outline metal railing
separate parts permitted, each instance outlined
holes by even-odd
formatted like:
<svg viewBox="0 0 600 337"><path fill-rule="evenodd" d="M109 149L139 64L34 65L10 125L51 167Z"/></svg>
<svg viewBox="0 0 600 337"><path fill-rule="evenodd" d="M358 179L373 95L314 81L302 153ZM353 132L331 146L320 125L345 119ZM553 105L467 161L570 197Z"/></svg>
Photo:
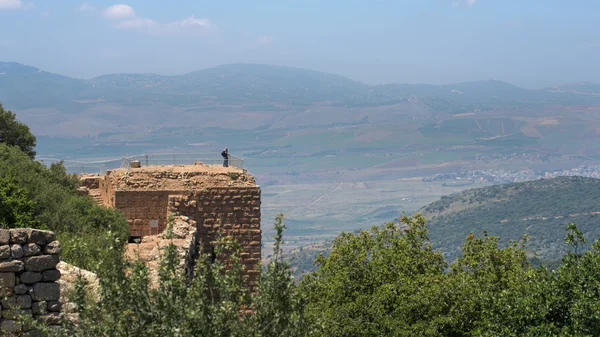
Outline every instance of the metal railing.
<svg viewBox="0 0 600 337"><path fill-rule="evenodd" d="M37 160L47 166L56 163L62 162L68 173L89 174L105 174L106 171L121 168L128 168L131 162L136 160L140 162L142 166L164 166L173 165L177 166L188 165L193 165L197 163L202 163L208 165L217 165L221 166L225 163L223 159L217 159L218 157L205 154L177 153L166 153L164 154L145 154L104 160L94 161L61 160L53 158L38 158ZM233 155L229 155L228 166L233 168L244 169L244 159Z"/></svg>

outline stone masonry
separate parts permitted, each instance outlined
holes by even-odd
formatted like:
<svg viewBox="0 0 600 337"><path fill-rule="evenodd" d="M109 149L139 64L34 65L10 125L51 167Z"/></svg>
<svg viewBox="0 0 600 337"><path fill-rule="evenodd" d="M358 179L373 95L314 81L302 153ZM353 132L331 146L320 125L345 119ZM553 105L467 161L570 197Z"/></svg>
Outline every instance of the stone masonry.
<svg viewBox="0 0 600 337"><path fill-rule="evenodd" d="M219 187L204 189L185 196L177 195L169 197L169 211L175 215L188 217L196 222L198 231L199 244L204 248L204 253L211 253L218 235L226 237L232 237L242 245L241 258L245 268L246 277L251 288L255 288L260 272L261 247L260 210L260 200L261 192L259 187Z"/></svg>
<svg viewBox="0 0 600 337"><path fill-rule="evenodd" d="M22 326L17 317L21 315L29 316L48 325L59 325L61 320L60 286L57 282L62 274L55 268L60 260L61 247L54 233L40 230L18 228L20 229L0 229L0 291L2 298L0 306L1 313L0 330L2 336L27 329Z"/></svg>
<svg viewBox="0 0 600 337"><path fill-rule="evenodd" d="M197 227L197 245L202 246L206 253L211 253L218 235L233 237L242 245L243 249L241 257L245 267L247 279L252 288L256 285L260 273L261 245L261 190L251 175L244 170L232 167L223 167L199 163L194 165L150 166L109 171L105 176L87 178L82 177L82 182L91 196L105 206L121 210L129 222L130 228L130 236L141 238L142 247L146 236L151 242L167 228L170 214L188 219Z"/></svg>

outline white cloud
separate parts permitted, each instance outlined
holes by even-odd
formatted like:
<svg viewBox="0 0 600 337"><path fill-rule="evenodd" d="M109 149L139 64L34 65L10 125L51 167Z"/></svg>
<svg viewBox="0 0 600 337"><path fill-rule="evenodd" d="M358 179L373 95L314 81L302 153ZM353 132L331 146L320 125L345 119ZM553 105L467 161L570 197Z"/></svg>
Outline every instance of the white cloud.
<svg viewBox="0 0 600 337"><path fill-rule="evenodd" d="M106 8L103 12L104 17L113 20L121 20L135 18L136 14L134 10L131 6L123 4L118 4L110 7Z"/></svg>
<svg viewBox="0 0 600 337"><path fill-rule="evenodd" d="M85 12L94 11L95 9L95 7L94 6L87 3L85 3L75 8L75 11L80 12Z"/></svg>
<svg viewBox="0 0 600 337"><path fill-rule="evenodd" d="M259 36L257 39L258 43L263 45L267 45L273 43L273 39L272 36Z"/></svg>
<svg viewBox="0 0 600 337"><path fill-rule="evenodd" d="M205 19L198 19L193 16L183 20L173 22L167 25L178 27L193 27L195 26L204 27L208 28L213 26L212 22L208 19L204 18Z"/></svg>
<svg viewBox="0 0 600 337"><path fill-rule="evenodd" d="M135 18L137 19L133 19L120 22L116 25L120 28L127 29L136 29L154 27L158 24L153 20L145 18Z"/></svg>
<svg viewBox="0 0 600 337"><path fill-rule="evenodd" d="M0 0L0 10L5 9L22 9L27 10L35 8L36 7L32 3L28 3L26 4L21 1L23 0Z"/></svg>
<svg viewBox="0 0 600 337"><path fill-rule="evenodd" d="M19 0L0 0L0 8L3 9L16 9L21 7L22 5L21 1Z"/></svg>
<svg viewBox="0 0 600 337"><path fill-rule="evenodd" d="M453 0L451 4L455 7L466 6L470 7L474 5L478 1L476 0Z"/></svg>
<svg viewBox="0 0 600 337"><path fill-rule="evenodd" d="M102 11L104 17L115 22L115 26L121 29L136 30L152 34L198 33L204 33L216 30L218 27L212 23L208 18L198 18L191 16L185 19L166 23L160 23L155 20L137 15L135 11L131 6L123 4L118 4L107 8Z"/></svg>

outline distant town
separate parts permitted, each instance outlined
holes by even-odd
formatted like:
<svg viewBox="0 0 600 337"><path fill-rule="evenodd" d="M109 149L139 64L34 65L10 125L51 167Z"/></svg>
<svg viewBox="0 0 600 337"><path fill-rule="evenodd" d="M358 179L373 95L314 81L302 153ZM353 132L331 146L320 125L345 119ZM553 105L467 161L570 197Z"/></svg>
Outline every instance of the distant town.
<svg viewBox="0 0 600 337"><path fill-rule="evenodd" d="M441 181L445 181L449 184L458 185L473 183L479 181L485 181L498 184L529 181L533 180L553 178L563 176L578 176L596 178L600 178L600 164L593 166L584 166L567 170L542 171L526 169L522 170L500 170L496 169L480 170L467 170L459 172L451 173L435 174L431 176L423 178L423 182Z"/></svg>

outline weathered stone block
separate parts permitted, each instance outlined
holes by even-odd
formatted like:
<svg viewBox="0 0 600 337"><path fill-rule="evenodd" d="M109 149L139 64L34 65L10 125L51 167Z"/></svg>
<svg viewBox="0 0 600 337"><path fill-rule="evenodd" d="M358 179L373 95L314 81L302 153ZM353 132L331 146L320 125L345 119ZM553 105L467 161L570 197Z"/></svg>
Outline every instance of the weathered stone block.
<svg viewBox="0 0 600 337"><path fill-rule="evenodd" d="M1 301L3 310L4 309L12 309L16 307L16 297L14 296L8 296L6 297L4 297Z"/></svg>
<svg viewBox="0 0 600 337"><path fill-rule="evenodd" d="M51 282L56 281L60 279L61 275L60 271L55 269L50 269L52 270L46 270L42 272L42 281L47 282Z"/></svg>
<svg viewBox="0 0 600 337"><path fill-rule="evenodd" d="M26 285L24 284L17 284L13 289L14 293L18 295L23 295L27 293L28 289Z"/></svg>
<svg viewBox="0 0 600 337"><path fill-rule="evenodd" d="M13 320L7 319L4 319L0 320L0 330L4 333L15 333L21 331L22 327L22 324Z"/></svg>
<svg viewBox="0 0 600 337"><path fill-rule="evenodd" d="M16 304L17 308L26 309L27 309L31 308L32 304L32 300L30 295L20 295L16 296Z"/></svg>
<svg viewBox="0 0 600 337"><path fill-rule="evenodd" d="M31 256L40 255L41 253L41 248L38 244L34 243L30 243L25 245L21 248L23 248L24 256L27 257Z"/></svg>
<svg viewBox="0 0 600 337"><path fill-rule="evenodd" d="M60 243L59 241L54 241L50 243L49 243L43 247L43 250L42 250L44 254L60 254L61 250Z"/></svg>
<svg viewBox="0 0 600 337"><path fill-rule="evenodd" d="M9 244L10 240L10 233L8 229L0 229L0 245L5 245Z"/></svg>
<svg viewBox="0 0 600 337"><path fill-rule="evenodd" d="M16 278L14 273L0 273L0 289L2 290L6 290L11 289L15 286L16 282Z"/></svg>
<svg viewBox="0 0 600 337"><path fill-rule="evenodd" d="M10 235L10 243L17 244L23 244L27 242L28 236L28 229L20 228L16 228L12 229L9 229Z"/></svg>
<svg viewBox="0 0 600 337"><path fill-rule="evenodd" d="M47 242L47 238L51 236L52 233L48 231L44 231L35 229L30 229L28 234L28 238L27 242L30 243L34 243L38 245L45 245Z"/></svg>
<svg viewBox="0 0 600 337"><path fill-rule="evenodd" d="M6 244L1 246L0 247L0 260L4 260L10 258L11 252L10 245Z"/></svg>
<svg viewBox="0 0 600 337"><path fill-rule="evenodd" d="M60 312L61 310L61 305L60 301L48 301L47 304L47 311L52 312Z"/></svg>
<svg viewBox="0 0 600 337"><path fill-rule="evenodd" d="M47 312L47 302L45 301L41 301L39 302L33 302L32 305L32 313L35 315L43 314Z"/></svg>
<svg viewBox="0 0 600 337"><path fill-rule="evenodd" d="M38 256L28 257L24 259L25 264L25 268L27 271L40 272L45 270L54 269L59 262L59 255L42 255ZM1 268L2 263L0 263L0 272Z"/></svg>
<svg viewBox="0 0 600 337"><path fill-rule="evenodd" d="M10 246L11 252L11 257L17 259L23 257L24 253L22 246L19 244L14 244Z"/></svg>
<svg viewBox="0 0 600 337"><path fill-rule="evenodd" d="M20 281L25 284L31 284L39 282L42 280L42 276L40 272L23 272L19 277Z"/></svg>
<svg viewBox="0 0 600 337"><path fill-rule="evenodd" d="M0 262L0 272L19 272L24 270L25 269L25 265L23 261L18 260L14 260L12 261L8 261Z"/></svg>
<svg viewBox="0 0 600 337"><path fill-rule="evenodd" d="M33 290L32 297L34 301L58 301L60 298L60 287L58 283L37 283L33 285Z"/></svg>

